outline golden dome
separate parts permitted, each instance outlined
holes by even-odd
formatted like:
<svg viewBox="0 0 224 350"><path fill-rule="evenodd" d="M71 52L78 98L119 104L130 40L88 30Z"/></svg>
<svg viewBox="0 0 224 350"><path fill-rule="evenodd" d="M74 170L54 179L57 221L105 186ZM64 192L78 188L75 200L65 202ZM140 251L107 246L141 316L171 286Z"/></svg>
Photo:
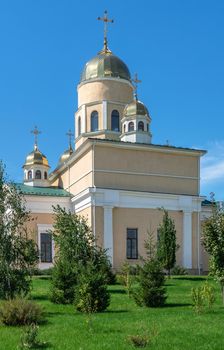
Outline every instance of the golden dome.
<svg viewBox="0 0 224 350"><path fill-rule="evenodd" d="M48 161L46 157L43 153L39 151L39 149L35 146L33 151L27 155L25 163L23 167L28 166L35 165L33 164L42 165L49 167Z"/></svg>
<svg viewBox="0 0 224 350"><path fill-rule="evenodd" d="M59 165L63 164L71 155L73 153L73 149L71 147L65 151L61 156L59 160Z"/></svg>
<svg viewBox="0 0 224 350"><path fill-rule="evenodd" d="M108 49L103 49L98 55L87 62L82 72L81 77L81 83L87 80L92 79L107 77L119 78L127 80L131 80L130 72L126 64L120 59L116 56Z"/></svg>
<svg viewBox="0 0 224 350"><path fill-rule="evenodd" d="M147 107L141 102L138 100L136 99L131 102L132 103L127 104L125 108L123 113L124 115L124 117L131 116L139 115L146 116L150 117Z"/></svg>

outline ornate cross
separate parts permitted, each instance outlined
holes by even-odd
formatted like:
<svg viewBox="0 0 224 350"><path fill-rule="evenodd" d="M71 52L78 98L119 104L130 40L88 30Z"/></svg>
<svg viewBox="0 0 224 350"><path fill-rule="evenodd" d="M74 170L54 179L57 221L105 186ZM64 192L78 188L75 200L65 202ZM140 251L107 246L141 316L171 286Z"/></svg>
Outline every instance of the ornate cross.
<svg viewBox="0 0 224 350"><path fill-rule="evenodd" d="M134 87L134 95L137 100L137 94L138 84L142 82L142 81L138 79L138 77L137 73L135 73L134 78L132 80Z"/></svg>
<svg viewBox="0 0 224 350"><path fill-rule="evenodd" d="M41 130L40 132L37 127L36 125L32 131L31 129L31 133L34 134L34 148L37 149L37 143L38 135L41 134Z"/></svg>
<svg viewBox="0 0 224 350"><path fill-rule="evenodd" d="M74 135L71 130L70 128L66 134L67 137L68 135L69 143L69 147L72 148L71 141L71 140Z"/></svg>
<svg viewBox="0 0 224 350"><path fill-rule="evenodd" d="M114 20L113 19L109 19L107 15L107 11L105 9L104 14L104 16L103 17L99 17L96 19L103 21L104 23L104 51L107 52L108 50L107 32L108 30L108 23L114 23Z"/></svg>

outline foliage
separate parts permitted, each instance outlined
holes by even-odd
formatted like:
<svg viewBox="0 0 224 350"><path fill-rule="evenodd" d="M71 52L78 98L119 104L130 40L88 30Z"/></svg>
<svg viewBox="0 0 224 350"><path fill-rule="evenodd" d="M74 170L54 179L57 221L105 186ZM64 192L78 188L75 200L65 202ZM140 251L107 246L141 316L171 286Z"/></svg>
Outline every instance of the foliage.
<svg viewBox="0 0 224 350"><path fill-rule="evenodd" d="M224 306L224 213L222 208L218 208L214 201L213 204L213 212L211 217L210 217L204 222L203 229L202 241L206 251L207 251L210 256L210 272L220 284L221 287L223 304Z"/></svg>
<svg viewBox="0 0 224 350"><path fill-rule="evenodd" d="M77 285L81 280L81 274L83 278L83 271L87 271L90 261L94 266L94 272L101 273L108 280L109 272L111 272L111 267L105 251L96 245L95 239L89 227L85 218L69 212L58 206L54 208L55 220L53 234L57 250L56 261L53 273L52 280L51 300L57 303L73 303L77 290ZM90 284L93 283L90 279Z"/></svg>
<svg viewBox="0 0 224 350"><path fill-rule="evenodd" d="M188 275L188 273L184 267L177 265L176 265L172 268L171 273L171 275L177 276L182 275Z"/></svg>
<svg viewBox="0 0 224 350"><path fill-rule="evenodd" d="M214 288L206 281L202 286L196 288L192 288L191 291L192 303L196 313L201 313L206 305L210 311L211 310L214 304L215 300Z"/></svg>
<svg viewBox="0 0 224 350"><path fill-rule="evenodd" d="M164 286L165 282L165 278L162 270L160 262L156 259L152 259L146 261L143 266L139 268L140 273L139 274L139 287L134 293L133 291L133 296L136 302L140 306L144 305L148 307L159 307L164 306L166 299L166 290Z"/></svg>
<svg viewBox="0 0 224 350"><path fill-rule="evenodd" d="M200 313L203 311L204 304L203 291L202 287L195 287L197 288L192 288L191 291L192 302L195 312L199 314Z"/></svg>
<svg viewBox="0 0 224 350"><path fill-rule="evenodd" d="M169 217L168 212L167 210L164 210L163 220L158 229L158 237L157 254L158 258L162 265L167 271L168 273L169 278L171 269L175 266L176 260L176 252L178 248L178 246L176 242L176 231L174 221Z"/></svg>
<svg viewBox="0 0 224 350"><path fill-rule="evenodd" d="M136 348L144 348L147 346L151 345L156 337L158 336L158 330L154 326L151 331L147 329L143 326L141 326L141 329L137 334L128 336L128 341Z"/></svg>
<svg viewBox="0 0 224 350"><path fill-rule="evenodd" d="M213 306L215 301L215 297L214 288L206 281L202 288L202 290L203 298L209 310L211 310Z"/></svg>
<svg viewBox="0 0 224 350"><path fill-rule="evenodd" d="M39 327L35 324L31 324L25 329L22 335L20 340L20 344L19 349L22 350L39 348L44 348L48 345L47 344L46 342L42 342L39 340L38 339Z"/></svg>
<svg viewBox="0 0 224 350"><path fill-rule="evenodd" d="M23 298L13 298L15 299L8 300L4 302L3 303L0 309L0 318L2 323L6 325L15 326L28 325L33 323L35 324L39 323L43 321L43 309L37 304L31 301L29 301Z"/></svg>
<svg viewBox="0 0 224 350"><path fill-rule="evenodd" d="M30 221L29 214L25 207L25 203L23 197L18 191L13 183L6 183L5 173L5 169L1 161L0 164L0 297L5 299L14 297L18 294L27 294L30 289L32 271L38 260L38 251L34 241L28 238L27 226L25 225Z"/></svg>
<svg viewBox="0 0 224 350"><path fill-rule="evenodd" d="M95 265L94 261L90 261L80 272L78 278L78 282L75 288L75 296L74 303L78 311L89 314L103 311L109 306L110 298L109 291L108 293L106 282L108 277L99 270L97 265Z"/></svg>
<svg viewBox="0 0 224 350"><path fill-rule="evenodd" d="M120 271L119 274L118 280L125 288L127 292L128 296L130 296L131 290L132 287L135 280L135 268L131 265L129 263L125 262L122 266Z"/></svg>

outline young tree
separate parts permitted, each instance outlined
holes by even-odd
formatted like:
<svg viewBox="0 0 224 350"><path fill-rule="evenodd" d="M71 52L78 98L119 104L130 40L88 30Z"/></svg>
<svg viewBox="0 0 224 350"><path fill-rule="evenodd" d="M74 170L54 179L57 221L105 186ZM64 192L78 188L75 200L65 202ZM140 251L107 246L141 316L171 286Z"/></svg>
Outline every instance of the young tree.
<svg viewBox="0 0 224 350"><path fill-rule="evenodd" d="M57 250L56 261L52 279L52 301L59 303L73 303L75 299L77 305L79 304L77 293L78 290L77 285L82 283L86 280L88 271L92 268L92 272L94 271L101 274L100 282L107 283L108 279L108 273L110 266L105 251L96 245L95 239L89 227L85 218L67 211L59 206L54 208L55 217L55 221L53 229L53 235ZM92 291L95 283L99 286L99 279L96 283L97 275L95 280L93 275L86 295ZM81 288L80 296L85 294ZM91 306L93 301L91 300Z"/></svg>
<svg viewBox="0 0 224 350"><path fill-rule="evenodd" d="M221 288L223 305L224 305L224 213L223 208L219 208L217 204L213 200L213 212L211 217L207 219L204 223L203 228L202 242L206 250L210 256L210 272L220 284Z"/></svg>
<svg viewBox="0 0 224 350"><path fill-rule="evenodd" d="M13 298L17 294L27 294L30 289L32 271L38 260L38 251L34 241L28 238L26 225L30 219L29 214L25 207L24 199L13 183L7 183L5 176L5 168L2 162L0 162L0 298Z"/></svg>
<svg viewBox="0 0 224 350"><path fill-rule="evenodd" d="M167 210L164 210L163 220L158 229L158 238L157 253L158 259L161 263L164 269L165 268L166 269L168 273L168 277L170 278L170 270L175 266L176 260L176 252L178 248L178 246L176 242L176 231L174 221L169 217L168 212Z"/></svg>

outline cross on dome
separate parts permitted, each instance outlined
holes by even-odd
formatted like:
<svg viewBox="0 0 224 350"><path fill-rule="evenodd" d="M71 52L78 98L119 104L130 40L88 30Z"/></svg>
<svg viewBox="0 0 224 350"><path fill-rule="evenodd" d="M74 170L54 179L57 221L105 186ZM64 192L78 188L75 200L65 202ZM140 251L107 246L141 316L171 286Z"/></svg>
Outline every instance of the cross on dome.
<svg viewBox="0 0 224 350"><path fill-rule="evenodd" d="M31 129L31 133L34 134L34 150L37 150L38 146L37 145L38 135L41 134L41 131L39 131L36 125L32 131Z"/></svg>
<svg viewBox="0 0 224 350"><path fill-rule="evenodd" d="M72 149L71 140L74 135L71 130L70 128L66 134L67 137L68 135L69 144L69 148Z"/></svg>
<svg viewBox="0 0 224 350"><path fill-rule="evenodd" d="M134 96L137 101L137 94L138 84L142 82L142 81L138 79L138 77L137 73L135 73L134 78L132 80L134 87Z"/></svg>
<svg viewBox="0 0 224 350"><path fill-rule="evenodd" d="M99 17L96 19L103 21L104 23L104 46L102 51L105 52L110 52L110 50L108 48L107 31L108 33L108 23L114 23L114 20L113 19L109 19L107 15L107 11L105 10L104 12L104 16L103 17Z"/></svg>

